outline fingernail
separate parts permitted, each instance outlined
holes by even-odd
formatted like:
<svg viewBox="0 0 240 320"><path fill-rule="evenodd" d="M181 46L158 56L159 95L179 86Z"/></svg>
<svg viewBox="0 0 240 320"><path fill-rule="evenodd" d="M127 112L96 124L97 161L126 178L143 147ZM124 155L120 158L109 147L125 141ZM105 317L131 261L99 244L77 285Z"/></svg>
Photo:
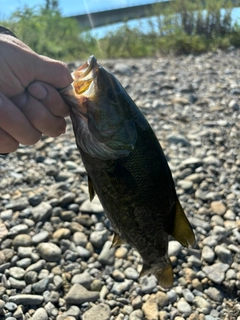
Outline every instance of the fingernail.
<svg viewBox="0 0 240 320"><path fill-rule="evenodd" d="M48 92L46 88L41 84L37 82L36 83L32 83L28 88L28 92L37 99L40 100L44 100L47 96Z"/></svg>

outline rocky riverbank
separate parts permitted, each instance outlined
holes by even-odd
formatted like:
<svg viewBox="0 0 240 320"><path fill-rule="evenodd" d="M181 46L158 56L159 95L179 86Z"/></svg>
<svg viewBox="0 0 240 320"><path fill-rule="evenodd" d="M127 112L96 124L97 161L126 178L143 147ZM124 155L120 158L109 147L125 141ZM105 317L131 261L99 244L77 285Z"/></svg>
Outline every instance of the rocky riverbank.
<svg viewBox="0 0 240 320"><path fill-rule="evenodd" d="M191 320L240 319L240 100L240 70L239 65L240 51L234 50L225 53L219 52L197 56L166 57L154 59L103 61L102 65L115 74L148 119L161 143L171 167L180 200L193 226L197 241L196 248L183 249L179 243L171 239L169 249L175 276L174 287L168 291L162 290L157 284L154 276L137 278L142 266L139 254L126 244L114 250L110 249L112 229L97 199L90 203L88 199L87 176L76 147L70 121L67 132L57 139L45 137L35 147L20 147L15 153L0 157L0 281L0 319L67 320L79 319L88 320L148 320L187 319ZM77 62L70 64L70 68L76 68Z"/></svg>

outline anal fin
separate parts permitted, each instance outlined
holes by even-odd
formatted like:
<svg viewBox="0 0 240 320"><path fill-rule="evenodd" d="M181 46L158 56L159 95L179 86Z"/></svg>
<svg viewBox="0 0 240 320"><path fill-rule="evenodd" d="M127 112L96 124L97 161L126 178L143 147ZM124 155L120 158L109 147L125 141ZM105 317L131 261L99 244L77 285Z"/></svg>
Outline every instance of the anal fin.
<svg viewBox="0 0 240 320"><path fill-rule="evenodd" d="M95 195L95 192L92 181L89 175L88 178L88 186L90 201L92 201Z"/></svg>
<svg viewBox="0 0 240 320"><path fill-rule="evenodd" d="M120 246L120 245L125 243L120 237L117 233L114 233L113 239L112 242L112 246L110 247L115 247Z"/></svg>
<svg viewBox="0 0 240 320"><path fill-rule="evenodd" d="M180 203L178 199L177 198L176 207L175 205L176 212L175 217L173 230L171 233L172 236L183 245L183 246L188 247L189 245L194 246L195 242L195 237L191 226L186 216Z"/></svg>

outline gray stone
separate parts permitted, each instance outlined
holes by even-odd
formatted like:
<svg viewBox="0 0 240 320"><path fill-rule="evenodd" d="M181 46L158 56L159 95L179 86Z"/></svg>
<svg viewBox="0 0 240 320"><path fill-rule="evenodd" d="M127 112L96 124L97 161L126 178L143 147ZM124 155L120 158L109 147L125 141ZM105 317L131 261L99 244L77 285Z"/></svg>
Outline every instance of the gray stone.
<svg viewBox="0 0 240 320"><path fill-rule="evenodd" d="M44 230L40 232L34 235L33 235L32 239L32 243L36 245L42 242L46 242L48 240L49 236L49 232L45 230Z"/></svg>
<svg viewBox="0 0 240 320"><path fill-rule="evenodd" d="M10 296L9 298L9 302L13 302L17 304L18 305L22 304L23 305L38 305L42 303L43 301L43 297L41 295L25 294L17 294L13 296Z"/></svg>
<svg viewBox="0 0 240 320"><path fill-rule="evenodd" d="M42 243L38 244L37 249L37 251L41 257L45 260L49 262L57 262L60 260L61 256L61 250L57 245L53 243L49 243L45 242L46 243Z"/></svg>
<svg viewBox="0 0 240 320"><path fill-rule="evenodd" d="M44 308L40 308L38 309L34 312L34 313L32 317L32 320L48 320L49 318L47 312Z"/></svg>
<svg viewBox="0 0 240 320"><path fill-rule="evenodd" d="M214 287L210 287L207 289L203 291L213 300L217 302L222 302L224 297L223 293L216 288Z"/></svg>
<svg viewBox="0 0 240 320"><path fill-rule="evenodd" d="M31 246L32 242L32 240L30 236L31 235L25 234L20 234L16 236L15 237L13 241L13 244L14 248L17 248L21 246L23 247L27 247Z"/></svg>
<svg viewBox="0 0 240 320"><path fill-rule="evenodd" d="M205 314L205 315L210 314L212 308L212 304L202 297L198 296L195 297L193 302L199 312Z"/></svg>
<svg viewBox="0 0 240 320"><path fill-rule="evenodd" d="M73 284L77 283L82 285L83 286L87 289L88 289L89 291L92 280L90 274L86 272L83 273L74 275L71 280L72 285Z"/></svg>
<svg viewBox="0 0 240 320"><path fill-rule="evenodd" d="M219 260L221 260L221 262L225 263L230 265L232 262L232 256L231 251L226 248L222 245L218 245L215 247L215 251Z"/></svg>
<svg viewBox="0 0 240 320"><path fill-rule="evenodd" d="M26 282L23 280L18 280L12 277L8 277L10 278L8 280L12 289L24 289L26 286Z"/></svg>
<svg viewBox="0 0 240 320"><path fill-rule="evenodd" d="M202 249L202 260L203 258L206 262L211 263L214 261L215 255L214 251L208 246L205 245Z"/></svg>
<svg viewBox="0 0 240 320"><path fill-rule="evenodd" d="M127 279L136 280L139 278L139 274L136 269L133 268L133 267L129 267L125 269L124 272L125 275Z"/></svg>
<svg viewBox="0 0 240 320"><path fill-rule="evenodd" d="M106 241L106 242L103 247L100 254L99 255L98 260L101 264L106 265L110 265L114 264L115 258L115 253L116 249L112 247L111 249L112 243L111 241Z"/></svg>
<svg viewBox="0 0 240 320"><path fill-rule="evenodd" d="M84 201L80 207L80 211L84 213L92 213L99 214L104 212L103 208L97 196L95 196L91 203L89 199L85 201Z"/></svg>
<svg viewBox="0 0 240 320"><path fill-rule="evenodd" d="M117 295L119 296L125 292L125 291L129 290L133 282L134 281L126 279L122 282L115 282L111 290L112 293Z"/></svg>
<svg viewBox="0 0 240 320"><path fill-rule="evenodd" d="M178 241L172 240L173 241L169 241L168 250L168 255L171 256L179 256L177 255L181 252L182 246Z"/></svg>
<svg viewBox="0 0 240 320"><path fill-rule="evenodd" d="M90 236L90 241L94 247L98 248L102 248L105 242L107 241L108 237L108 232L105 228L105 230L99 231L93 231Z"/></svg>
<svg viewBox="0 0 240 320"><path fill-rule="evenodd" d="M25 272L26 271L22 268L18 267L12 267L9 269L9 273L13 278L18 279L23 279Z"/></svg>
<svg viewBox="0 0 240 320"><path fill-rule="evenodd" d="M111 311L108 305L106 304L101 303L99 304L94 306L85 312L82 317L83 320L108 320L110 319Z"/></svg>
<svg viewBox="0 0 240 320"><path fill-rule="evenodd" d="M32 287L35 293L43 293L47 288L49 282L49 278L44 278L40 280L32 285Z"/></svg>
<svg viewBox="0 0 240 320"><path fill-rule="evenodd" d="M87 237L84 233L84 232L77 231L79 232L75 232L73 235L72 239L74 243L78 246L80 246L85 247L88 241Z"/></svg>
<svg viewBox="0 0 240 320"><path fill-rule="evenodd" d="M144 294L152 293L153 289L156 287L157 283L157 281L155 277L151 275L152 276L146 276L141 279L141 292Z"/></svg>
<svg viewBox="0 0 240 320"><path fill-rule="evenodd" d="M52 209L51 205L47 202L41 202L39 205L33 208L32 207L32 212L33 218L36 222L41 221L43 221L49 219L52 211Z"/></svg>
<svg viewBox="0 0 240 320"><path fill-rule="evenodd" d="M180 144L184 146L189 146L190 144L190 143L183 135L179 134L171 134L167 136L167 140L169 143L176 144Z"/></svg>
<svg viewBox="0 0 240 320"><path fill-rule="evenodd" d="M192 303L194 298L194 295L192 293L189 289L184 289L183 288L182 293L184 297L187 302Z"/></svg>
<svg viewBox="0 0 240 320"><path fill-rule="evenodd" d="M92 302L96 301L99 297L99 292L95 292L89 291L83 286L79 284L76 283L71 287L69 291L65 297L66 303L70 304L71 305L80 305L86 302Z"/></svg>
<svg viewBox="0 0 240 320"><path fill-rule="evenodd" d="M65 193L60 199L60 202L61 206L66 206L71 203L75 201L73 200L77 197L76 196L75 194L71 192L69 192Z"/></svg>
<svg viewBox="0 0 240 320"><path fill-rule="evenodd" d="M225 272L229 269L229 265L228 264L220 263L216 263L210 266L207 266L203 267L203 271L209 279L213 281L214 283L221 284L225 278Z"/></svg>
<svg viewBox="0 0 240 320"><path fill-rule="evenodd" d="M29 202L27 198L23 197L20 198L15 200L13 200L6 205L5 207L6 209L10 209L14 211L20 211L24 209L29 206Z"/></svg>
<svg viewBox="0 0 240 320"><path fill-rule="evenodd" d="M191 313L192 309L188 302L186 302L182 297L177 303L177 309L178 309L180 313L184 314L185 316L189 316Z"/></svg>

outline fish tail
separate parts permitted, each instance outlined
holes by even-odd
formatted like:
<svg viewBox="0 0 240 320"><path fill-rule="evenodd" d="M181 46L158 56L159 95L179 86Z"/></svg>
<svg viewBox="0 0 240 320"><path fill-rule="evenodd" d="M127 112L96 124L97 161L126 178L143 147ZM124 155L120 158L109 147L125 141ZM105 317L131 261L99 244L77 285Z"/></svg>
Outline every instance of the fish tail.
<svg viewBox="0 0 240 320"><path fill-rule="evenodd" d="M169 258L167 258L167 262L163 268L162 266L158 268L155 266L154 268L148 267L150 266L144 263L143 266L140 276L141 277L149 273L153 274L157 278L159 285L165 289L168 289L172 287L174 279L172 266Z"/></svg>
<svg viewBox="0 0 240 320"><path fill-rule="evenodd" d="M160 286L166 289L168 289L172 287L173 285L173 281L174 279L172 266L170 260L165 267L155 271L153 273L157 279Z"/></svg>

